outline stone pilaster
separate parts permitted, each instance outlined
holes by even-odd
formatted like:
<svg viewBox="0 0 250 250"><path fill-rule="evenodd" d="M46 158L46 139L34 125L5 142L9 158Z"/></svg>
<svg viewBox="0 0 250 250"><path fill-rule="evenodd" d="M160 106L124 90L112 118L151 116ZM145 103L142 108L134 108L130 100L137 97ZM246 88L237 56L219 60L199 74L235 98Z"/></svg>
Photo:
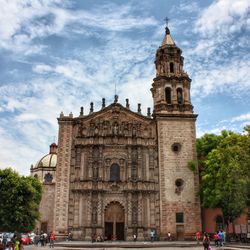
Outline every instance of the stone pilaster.
<svg viewBox="0 0 250 250"><path fill-rule="evenodd" d="M70 182L69 184L70 176L71 153L72 139L73 119L70 117L63 117L58 119L59 123L59 128L58 155L56 177L55 201L54 214L55 214L54 219L54 230L56 235L64 237L68 232L68 214L69 198Z"/></svg>

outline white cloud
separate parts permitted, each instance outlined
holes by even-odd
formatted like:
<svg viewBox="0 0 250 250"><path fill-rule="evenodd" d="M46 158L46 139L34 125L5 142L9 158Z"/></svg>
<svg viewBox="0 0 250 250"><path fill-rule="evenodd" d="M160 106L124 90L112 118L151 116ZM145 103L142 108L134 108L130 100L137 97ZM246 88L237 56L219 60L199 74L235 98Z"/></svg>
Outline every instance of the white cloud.
<svg viewBox="0 0 250 250"><path fill-rule="evenodd" d="M48 73L53 71L53 68L51 66L43 64L39 64L34 66L33 66L32 70L37 73L43 74L44 73Z"/></svg>
<svg viewBox="0 0 250 250"><path fill-rule="evenodd" d="M22 141L21 138L16 138L8 132L9 131L0 127L0 139L2 147L0 153L0 157L1 161L0 168L11 167L17 171L22 174L29 175L29 168L32 163L34 164L37 160L43 156L43 151L48 153L48 148L47 143L40 144L40 142L38 139L36 145L31 145ZM31 135L33 131L30 131L30 135ZM11 129L15 129L14 127Z"/></svg>
<svg viewBox="0 0 250 250"><path fill-rule="evenodd" d="M240 59L231 61L226 64L219 65L219 64L213 62L209 63L196 62L196 64L190 65L190 69L193 80L192 88L192 92L194 96L204 97L211 94L230 92L233 96L237 95L243 91L245 94L250 91L250 84L249 80L250 78L250 74L249 70L250 64L249 60L245 59Z"/></svg>
<svg viewBox="0 0 250 250"><path fill-rule="evenodd" d="M146 26L154 26L158 23L154 17L147 17L141 18L140 16L131 14L133 13L131 4L116 5L112 4L95 6L92 10L75 10L64 7L70 2L59 0L25 0L21 1L17 0L7 1L9 0L4 0L1 2L0 11L1 20L0 27L0 35L1 39L0 43L0 47L11 50L15 52L24 52L24 54L28 54L41 52L46 46L35 42L35 38L44 37L56 34L69 36L73 32L85 34L88 36L94 33L96 28L111 31L124 31L138 28L142 28ZM92 31L87 31L90 27ZM95 33L99 36L98 32Z"/></svg>
<svg viewBox="0 0 250 250"><path fill-rule="evenodd" d="M199 18L196 22L196 31L201 33L205 36L214 36L219 35L219 36L223 35L227 35L234 32L238 31L239 32L243 27L249 29L249 23L250 21L249 16L249 12L250 2L247 0L216 0L206 9L202 11Z"/></svg>
<svg viewBox="0 0 250 250"><path fill-rule="evenodd" d="M241 121L246 121L247 123L247 120L250 124L250 113L246 113L248 114L243 114L239 116L232 118L232 122Z"/></svg>

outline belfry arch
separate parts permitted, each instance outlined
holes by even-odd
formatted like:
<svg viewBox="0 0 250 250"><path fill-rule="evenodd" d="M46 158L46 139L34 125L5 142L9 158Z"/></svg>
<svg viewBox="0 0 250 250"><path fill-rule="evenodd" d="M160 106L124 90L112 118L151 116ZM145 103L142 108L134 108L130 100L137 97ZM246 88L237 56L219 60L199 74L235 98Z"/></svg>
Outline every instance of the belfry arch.
<svg viewBox="0 0 250 250"><path fill-rule="evenodd" d="M107 240L112 240L114 239L119 240L123 240L126 238L124 237L125 229L124 231L125 225L125 212L123 206L118 202L111 202L106 206L104 215L105 229L105 238L107 238Z"/></svg>

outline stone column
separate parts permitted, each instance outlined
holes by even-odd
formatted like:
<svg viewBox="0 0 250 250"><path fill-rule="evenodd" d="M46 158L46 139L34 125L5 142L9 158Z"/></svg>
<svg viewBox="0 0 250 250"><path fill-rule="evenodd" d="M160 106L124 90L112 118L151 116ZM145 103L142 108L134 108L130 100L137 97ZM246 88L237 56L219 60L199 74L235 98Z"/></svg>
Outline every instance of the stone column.
<svg viewBox="0 0 250 250"><path fill-rule="evenodd" d="M128 147L128 159L127 166L128 164L127 169L127 180L130 180L131 178L131 147Z"/></svg>
<svg viewBox="0 0 250 250"><path fill-rule="evenodd" d="M93 175L92 166L93 168L93 161L92 152L92 148L89 148L88 164L88 179L92 179Z"/></svg>
<svg viewBox="0 0 250 250"><path fill-rule="evenodd" d="M57 238L64 237L68 234L68 216L69 194L70 186L69 182L70 174L71 152L72 140L73 136L72 131L73 133L73 118L69 117L61 116L63 117L58 118L59 125L58 146L57 165L56 178L57 182L56 183L55 198L54 215L55 213L54 220L54 230Z"/></svg>
<svg viewBox="0 0 250 250"><path fill-rule="evenodd" d="M177 92L176 87L176 83L172 83L172 88L173 98L172 102L173 104L177 104L177 94L176 90Z"/></svg>
<svg viewBox="0 0 250 250"><path fill-rule="evenodd" d="M150 193L150 223L151 227L155 227L155 195L152 193Z"/></svg>
<svg viewBox="0 0 250 250"><path fill-rule="evenodd" d="M79 178L84 179L86 178L85 174L86 176L85 163L85 154L82 150L81 155L81 177Z"/></svg>
<svg viewBox="0 0 250 250"><path fill-rule="evenodd" d="M77 193L75 193L74 198L74 220L73 227L75 228L79 227L79 209L80 211L79 207L80 203L79 205L79 194Z"/></svg>
<svg viewBox="0 0 250 250"><path fill-rule="evenodd" d="M145 171L145 177L144 177L148 182L150 174L149 171L149 152L147 148L145 151L145 167L144 165Z"/></svg>
<svg viewBox="0 0 250 250"><path fill-rule="evenodd" d="M143 177L142 172L142 151L141 147L138 147L138 179L141 180L142 180L142 175Z"/></svg>

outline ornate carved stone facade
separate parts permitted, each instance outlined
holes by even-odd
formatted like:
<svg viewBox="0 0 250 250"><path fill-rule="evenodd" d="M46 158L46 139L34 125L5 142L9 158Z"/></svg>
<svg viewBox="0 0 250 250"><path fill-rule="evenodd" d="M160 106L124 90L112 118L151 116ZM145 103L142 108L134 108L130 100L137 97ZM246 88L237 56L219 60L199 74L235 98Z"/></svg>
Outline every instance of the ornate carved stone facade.
<svg viewBox="0 0 250 250"><path fill-rule="evenodd" d="M139 241L149 237L150 230L155 231L159 237L165 238L169 231L179 239L187 238L201 228L200 215L200 202L196 194L198 190L198 174L190 170L187 166L189 160L196 160L195 139L195 124L196 116L193 112L193 107L190 100L190 79L183 69L183 58L180 50L175 44L167 27L166 34L161 45L157 51L155 64L157 73L151 88L154 102L154 111L152 117L149 110L146 116L142 115L140 105L137 112L130 111L127 99L125 108L120 104L116 95L113 104L106 107L104 98L101 109L95 113L91 102L90 113L85 116L82 108L79 116L74 118L72 114L65 116L62 112L58 119L59 127L58 152L53 220L53 229L58 237L67 235L70 230L75 239L90 240L93 235L103 235L108 239L131 240L136 233Z"/></svg>
<svg viewBox="0 0 250 250"><path fill-rule="evenodd" d="M157 161L157 142L155 122L150 118L131 111L115 102L109 106L85 116L82 114L76 118L61 115L58 120L61 128L70 124L71 128L67 130L59 129L59 154L61 147L65 147L64 142L68 141L68 137L72 138L71 145L67 152L70 164L69 171L69 179L61 176L65 169L65 164L60 162L64 160L58 156L58 167L63 166L56 176L60 189L56 188L56 192L61 193L63 187L63 193L56 198L56 207L60 207L60 198L65 195L69 197L68 208L68 213L61 211L56 212L55 223L55 231L59 234L65 234L69 230L73 232L74 237L89 240L93 234L106 235L110 240L113 234L119 239L132 239L132 235L136 232L139 239L143 239L147 230L156 229L159 224L159 171ZM147 219L152 216L152 221ZM63 221L67 223L64 227Z"/></svg>

